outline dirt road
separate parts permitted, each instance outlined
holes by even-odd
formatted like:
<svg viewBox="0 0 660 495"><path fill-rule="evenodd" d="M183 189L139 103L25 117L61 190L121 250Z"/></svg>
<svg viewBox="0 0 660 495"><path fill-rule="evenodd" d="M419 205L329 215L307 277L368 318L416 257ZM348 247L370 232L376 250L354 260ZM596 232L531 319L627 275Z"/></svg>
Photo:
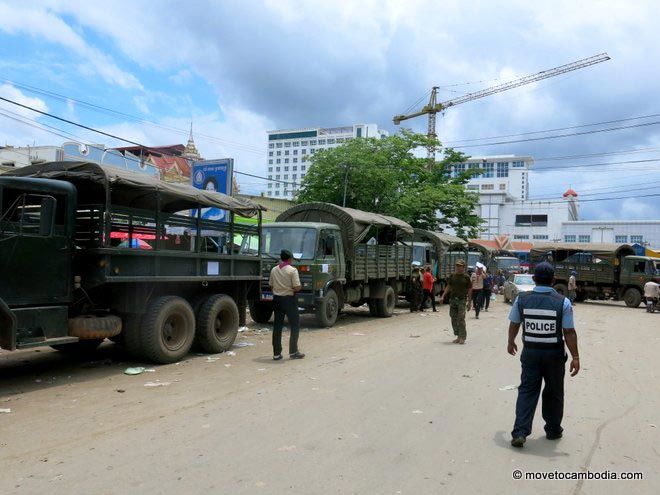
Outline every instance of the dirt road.
<svg viewBox="0 0 660 495"><path fill-rule="evenodd" d="M660 456L660 410L658 360L660 353L660 316L614 304L586 303L575 308L583 369L577 377L566 379L565 437L558 442L544 439L540 414L536 417L533 434L522 451L509 447L516 391L507 389L519 382L519 360L506 354L507 306L498 301L477 321L470 312L466 346L452 344L447 305L437 313L411 314L401 307L392 319L371 319L361 310L350 310L333 329L317 329L304 317L300 348L308 355L303 361L271 361L270 332L255 324L236 341L253 344L235 349L235 355L191 356L187 361L135 376L123 375L124 368L135 365L111 342L86 360L76 360L46 349L14 353L0 352L0 408L12 411L0 414L0 493L101 494L163 493L210 494L294 493L321 494L550 493L555 494L658 493ZM513 480L515 469L525 472L643 472L643 481Z"/></svg>

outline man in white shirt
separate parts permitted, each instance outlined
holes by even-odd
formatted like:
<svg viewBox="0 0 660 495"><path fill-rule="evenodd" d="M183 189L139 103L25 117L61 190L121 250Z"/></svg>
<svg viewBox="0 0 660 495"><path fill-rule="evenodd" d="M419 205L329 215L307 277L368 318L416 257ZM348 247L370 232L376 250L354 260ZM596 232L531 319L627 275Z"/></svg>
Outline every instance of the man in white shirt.
<svg viewBox="0 0 660 495"><path fill-rule="evenodd" d="M284 249L280 252L281 263L272 268L269 279L269 285L273 293L274 324L272 340L274 355L273 360L282 360L282 346L281 341L284 318L287 317L290 326L289 353L291 359L302 359L305 355L298 350L299 322L299 317L297 299L295 294L301 290L301 285L297 269L291 265L292 252Z"/></svg>

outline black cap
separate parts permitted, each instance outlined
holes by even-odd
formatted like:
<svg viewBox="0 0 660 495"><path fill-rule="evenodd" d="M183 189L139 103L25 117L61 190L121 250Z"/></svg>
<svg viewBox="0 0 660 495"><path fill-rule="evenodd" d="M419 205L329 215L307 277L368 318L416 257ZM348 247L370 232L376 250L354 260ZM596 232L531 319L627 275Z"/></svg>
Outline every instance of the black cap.
<svg viewBox="0 0 660 495"><path fill-rule="evenodd" d="M294 256L293 255L290 250L282 249L280 255L280 259L281 257L282 261L286 261L292 258Z"/></svg>
<svg viewBox="0 0 660 495"><path fill-rule="evenodd" d="M536 266L534 271L534 275L539 282L551 282L555 272L553 267L550 263L546 262L541 262Z"/></svg>

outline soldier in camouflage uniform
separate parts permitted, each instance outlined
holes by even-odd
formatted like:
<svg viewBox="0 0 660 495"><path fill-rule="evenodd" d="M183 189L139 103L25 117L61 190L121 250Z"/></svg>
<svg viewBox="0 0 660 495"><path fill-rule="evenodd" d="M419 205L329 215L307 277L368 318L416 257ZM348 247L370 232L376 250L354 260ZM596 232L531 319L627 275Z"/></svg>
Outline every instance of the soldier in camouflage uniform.
<svg viewBox="0 0 660 495"><path fill-rule="evenodd" d="M441 304L446 295L450 294L450 314L453 330L456 338L453 342L459 344L464 344L467 336L465 319L466 311L470 309L470 305L472 292L472 284L470 278L465 272L465 262L459 259L456 263L456 271L449 278L445 289L441 298Z"/></svg>
<svg viewBox="0 0 660 495"><path fill-rule="evenodd" d="M419 311L423 293L421 272L418 266L414 266L410 279L410 312Z"/></svg>

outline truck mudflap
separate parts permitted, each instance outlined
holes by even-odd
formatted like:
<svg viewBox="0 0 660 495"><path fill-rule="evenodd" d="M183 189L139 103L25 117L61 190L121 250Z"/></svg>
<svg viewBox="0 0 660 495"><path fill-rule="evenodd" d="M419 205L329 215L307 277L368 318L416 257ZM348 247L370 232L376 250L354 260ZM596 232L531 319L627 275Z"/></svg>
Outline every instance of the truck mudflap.
<svg viewBox="0 0 660 495"><path fill-rule="evenodd" d="M1 297L0 300L0 348L12 351L16 350L16 336L17 318Z"/></svg>

